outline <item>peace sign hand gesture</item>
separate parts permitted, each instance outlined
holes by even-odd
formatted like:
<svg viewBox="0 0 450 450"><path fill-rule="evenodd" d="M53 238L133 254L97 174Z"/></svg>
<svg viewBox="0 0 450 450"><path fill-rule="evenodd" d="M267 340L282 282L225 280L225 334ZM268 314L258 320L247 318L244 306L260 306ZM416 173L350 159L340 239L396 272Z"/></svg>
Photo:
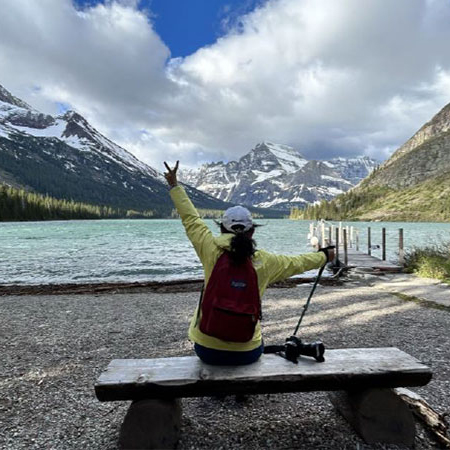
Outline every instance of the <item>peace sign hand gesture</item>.
<svg viewBox="0 0 450 450"><path fill-rule="evenodd" d="M164 161L165 168L166 166L167 171L164 175L168 184L172 188L178 185L177 180L177 172L179 164L179 163L178 159L173 169L170 168L168 164Z"/></svg>

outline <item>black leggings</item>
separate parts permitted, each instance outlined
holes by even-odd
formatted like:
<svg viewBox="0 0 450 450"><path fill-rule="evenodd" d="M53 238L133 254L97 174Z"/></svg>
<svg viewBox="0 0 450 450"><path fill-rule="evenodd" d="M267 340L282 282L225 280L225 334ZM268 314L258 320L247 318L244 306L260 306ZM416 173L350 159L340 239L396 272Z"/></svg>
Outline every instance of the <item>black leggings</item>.
<svg viewBox="0 0 450 450"><path fill-rule="evenodd" d="M195 352L200 359L204 362L211 365L244 365L251 364L257 361L263 352L264 347L262 343L260 347L253 350L247 351L230 351L218 350L205 347L195 342L194 347Z"/></svg>

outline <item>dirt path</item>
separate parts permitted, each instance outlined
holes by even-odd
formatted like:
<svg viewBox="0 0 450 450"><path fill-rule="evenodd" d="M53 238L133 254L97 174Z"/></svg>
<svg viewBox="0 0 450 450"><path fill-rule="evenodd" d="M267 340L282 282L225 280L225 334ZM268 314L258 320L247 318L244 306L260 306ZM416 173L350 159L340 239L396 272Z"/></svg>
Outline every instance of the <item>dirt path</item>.
<svg viewBox="0 0 450 450"><path fill-rule="evenodd" d="M115 449L120 425L128 406L127 402L101 404L94 398L93 383L112 358L135 358L192 355L191 345L186 338L187 322L198 300L198 291L173 293L134 293L63 295L0 296L0 351L2 358L0 369L0 449ZM300 333L304 340L322 339L328 348L396 346L431 366L434 372L433 380L426 386L415 390L441 413L450 412L450 356L449 311L426 307L421 303L406 301L378 287L368 285L369 280L358 279L341 286L319 286L314 297ZM325 393L301 393L257 396L242 404L229 397L222 401L210 398L183 400L183 435L179 449L197 448L248 449L266 448L281 449L293 448L312 449L399 448L392 446L367 446L334 410ZM293 330L310 286L303 285L295 288L268 289L263 304L265 314L263 333L267 344L282 342ZM435 444L422 427L418 426L416 449L436 448Z"/></svg>

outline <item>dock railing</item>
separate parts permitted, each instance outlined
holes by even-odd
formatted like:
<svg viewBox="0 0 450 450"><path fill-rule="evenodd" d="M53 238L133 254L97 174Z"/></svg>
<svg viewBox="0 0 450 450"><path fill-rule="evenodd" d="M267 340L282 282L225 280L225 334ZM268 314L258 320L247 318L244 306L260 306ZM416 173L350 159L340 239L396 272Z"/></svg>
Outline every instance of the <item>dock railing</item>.
<svg viewBox="0 0 450 450"><path fill-rule="evenodd" d="M325 247L329 245L336 245L336 258L339 258L340 248L343 252L343 258L346 266L348 262L348 248L354 249L360 253L360 229L352 225L346 225L341 222L337 224L332 223L325 220L318 220L309 224L309 233L308 238L312 246L316 248ZM371 255L374 249L381 249L381 260L386 262L386 228L381 228L381 245L372 245L372 230L370 226L367 229L367 254ZM404 240L403 228L399 228L398 233L398 264L403 267L405 263Z"/></svg>

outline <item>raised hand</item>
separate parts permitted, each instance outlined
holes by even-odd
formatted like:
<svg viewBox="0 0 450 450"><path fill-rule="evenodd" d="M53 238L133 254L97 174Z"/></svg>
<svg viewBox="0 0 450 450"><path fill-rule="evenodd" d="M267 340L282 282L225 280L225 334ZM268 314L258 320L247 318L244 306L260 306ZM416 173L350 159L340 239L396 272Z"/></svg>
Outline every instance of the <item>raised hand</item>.
<svg viewBox="0 0 450 450"><path fill-rule="evenodd" d="M327 259L327 262L333 262L335 258L335 246L333 245L322 248L318 248L320 249L317 251L321 251L326 255Z"/></svg>
<svg viewBox="0 0 450 450"><path fill-rule="evenodd" d="M328 262L333 262L335 258L335 252L334 248L330 248L328 251Z"/></svg>
<svg viewBox="0 0 450 450"><path fill-rule="evenodd" d="M179 163L178 159L173 169L170 168L168 164L164 161L165 168L166 166L167 171L164 175L166 179L167 182L171 188L176 186L178 185L177 180L177 172L179 164Z"/></svg>

